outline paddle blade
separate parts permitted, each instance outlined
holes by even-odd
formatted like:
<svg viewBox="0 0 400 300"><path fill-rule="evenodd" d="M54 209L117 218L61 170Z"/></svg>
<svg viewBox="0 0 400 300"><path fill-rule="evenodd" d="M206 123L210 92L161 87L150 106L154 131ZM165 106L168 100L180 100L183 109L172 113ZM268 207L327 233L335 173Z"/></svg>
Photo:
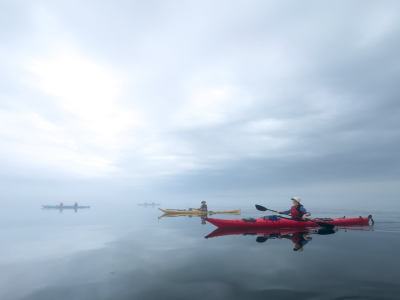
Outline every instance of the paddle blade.
<svg viewBox="0 0 400 300"><path fill-rule="evenodd" d="M324 228L325 229L321 229L317 231L317 234L320 235L327 235L336 233L336 230L332 229Z"/></svg>
<svg viewBox="0 0 400 300"><path fill-rule="evenodd" d="M328 229L332 229L336 227L333 225L321 222L314 222L317 224L322 227Z"/></svg>
<svg viewBox="0 0 400 300"><path fill-rule="evenodd" d="M268 209L260 205L255 205L256 209L260 211L267 211Z"/></svg>
<svg viewBox="0 0 400 300"><path fill-rule="evenodd" d="M256 238L256 242L261 243L263 243L268 240L268 238L260 236L259 236Z"/></svg>

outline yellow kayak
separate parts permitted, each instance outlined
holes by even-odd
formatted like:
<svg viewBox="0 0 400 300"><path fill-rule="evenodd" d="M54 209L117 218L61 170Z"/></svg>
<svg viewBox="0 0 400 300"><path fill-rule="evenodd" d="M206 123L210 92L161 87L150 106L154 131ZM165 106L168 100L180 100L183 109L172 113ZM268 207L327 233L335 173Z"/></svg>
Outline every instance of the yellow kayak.
<svg viewBox="0 0 400 300"><path fill-rule="evenodd" d="M185 213L187 214L172 214L168 213L170 214L163 214L162 216L158 217L159 220L163 218L164 217L180 217L184 216L193 217L204 217L206 214L191 214ZM223 214L236 215L240 215L240 212L237 212L233 213L225 213ZM212 212L214 213L207 212L207 216L208 215L212 215L217 213L218 215L218 212Z"/></svg>
<svg viewBox="0 0 400 300"><path fill-rule="evenodd" d="M180 214L193 215L212 214L219 214L228 213L226 214L235 213L240 213L240 209L225 211L209 211L191 210L174 210L170 209L164 210L160 208L157 208L165 214Z"/></svg>

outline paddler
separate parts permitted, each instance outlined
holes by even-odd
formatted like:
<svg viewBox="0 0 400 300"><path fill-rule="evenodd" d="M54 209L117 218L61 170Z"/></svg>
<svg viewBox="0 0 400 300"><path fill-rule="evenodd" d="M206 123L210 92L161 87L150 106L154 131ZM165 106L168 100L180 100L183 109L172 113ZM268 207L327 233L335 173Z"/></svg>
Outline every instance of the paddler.
<svg viewBox="0 0 400 300"><path fill-rule="evenodd" d="M306 221L306 217L310 216L312 214L305 209L303 205L301 205L301 199L298 197L291 198L293 205L290 210L284 211L277 211L277 213L282 214L288 215L290 214L292 218L292 219L296 219L301 218Z"/></svg>
<svg viewBox="0 0 400 300"><path fill-rule="evenodd" d="M62 201L59 206L63 206L63 205Z"/></svg>
<svg viewBox="0 0 400 300"><path fill-rule="evenodd" d="M79 205L78 204L76 201L74 205L75 207Z"/></svg>
<svg viewBox="0 0 400 300"><path fill-rule="evenodd" d="M206 201L202 201L201 203L201 207L198 209L197 210L203 211L207 211L208 209L207 208Z"/></svg>

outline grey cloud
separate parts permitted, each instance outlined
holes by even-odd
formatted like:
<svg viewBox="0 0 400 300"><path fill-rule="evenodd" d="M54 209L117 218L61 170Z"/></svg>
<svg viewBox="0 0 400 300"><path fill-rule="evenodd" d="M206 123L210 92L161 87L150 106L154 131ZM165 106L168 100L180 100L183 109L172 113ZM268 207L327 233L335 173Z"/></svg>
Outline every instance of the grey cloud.
<svg viewBox="0 0 400 300"><path fill-rule="evenodd" d="M272 185L295 184L312 185L316 182L369 181L398 181L399 126L398 75L399 47L398 36L400 25L395 13L400 7L394 0L383 3L359 1L335 4L306 2L301 3L256 1L251 4L227 1L211 2L121 2L117 5L108 2L76 1L65 3L40 1L25 7L8 5L5 24L14 34L13 38L4 30L3 48L10 56L2 61L2 109L17 111L21 107L38 113L53 123L69 128L77 122L76 117L58 107L49 96L26 85L24 81L29 75L19 62L51 53L58 38L74 43L84 56L122 72L126 77L118 104L125 109L136 111L148 121L142 128L129 130L121 139L138 140L141 147L128 147L115 152L113 164L125 175L117 175L120 181L125 176L146 174L164 187L178 183L195 189L198 183L205 189L237 187L262 188L267 181ZM212 88L228 88L230 93L228 102L220 105L215 113L220 118L218 122L191 124L180 116L197 92ZM163 155L175 157L177 163L193 165L194 169L176 168L178 173L159 178L154 174L174 172L173 163L153 161L142 149L163 148ZM97 147L84 143L91 138L76 130L69 133L76 137L81 149L90 153ZM252 126L270 120L277 120L283 125L275 129ZM293 169L303 170L301 178L291 173ZM106 152L97 148L98 153Z"/></svg>

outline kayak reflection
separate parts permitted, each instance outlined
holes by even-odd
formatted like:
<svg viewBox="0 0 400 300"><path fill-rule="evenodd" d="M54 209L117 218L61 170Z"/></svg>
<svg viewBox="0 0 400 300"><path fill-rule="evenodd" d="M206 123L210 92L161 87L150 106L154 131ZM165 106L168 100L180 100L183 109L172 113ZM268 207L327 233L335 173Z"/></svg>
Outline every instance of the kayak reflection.
<svg viewBox="0 0 400 300"><path fill-rule="evenodd" d="M299 229L293 228L229 228L218 228L211 233L205 237L207 239L217 237L232 235L239 235L248 236L246 235L256 236L256 242L263 243L270 239L277 239L281 240L284 239L291 240L295 244L293 250L298 252L302 252L304 248L312 239L310 235L314 234L321 235L327 235L336 233L338 229L313 229L303 228Z"/></svg>

